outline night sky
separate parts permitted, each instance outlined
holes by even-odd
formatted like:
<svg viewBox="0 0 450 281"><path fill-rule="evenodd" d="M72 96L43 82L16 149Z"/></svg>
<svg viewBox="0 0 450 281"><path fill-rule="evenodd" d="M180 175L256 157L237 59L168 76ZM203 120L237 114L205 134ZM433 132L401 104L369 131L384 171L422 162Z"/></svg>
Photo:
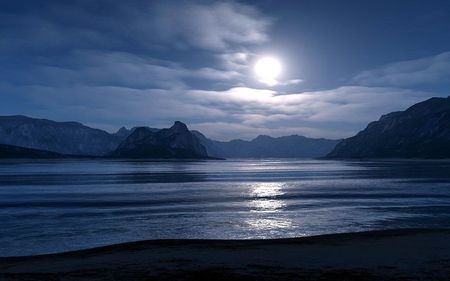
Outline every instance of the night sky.
<svg viewBox="0 0 450 281"><path fill-rule="evenodd" d="M250 139L262 134L277 136L296 134L312 137L342 138L352 135L383 114L403 109L430 96L450 96L450 1L244 1L61 1L0 1L0 115L21 114L60 121L77 121L112 132L124 125L128 127L142 125L166 127L179 120L215 139L226 140L237 138ZM268 56L277 58L283 67L273 86L263 83L255 76L254 66L258 59Z"/></svg>

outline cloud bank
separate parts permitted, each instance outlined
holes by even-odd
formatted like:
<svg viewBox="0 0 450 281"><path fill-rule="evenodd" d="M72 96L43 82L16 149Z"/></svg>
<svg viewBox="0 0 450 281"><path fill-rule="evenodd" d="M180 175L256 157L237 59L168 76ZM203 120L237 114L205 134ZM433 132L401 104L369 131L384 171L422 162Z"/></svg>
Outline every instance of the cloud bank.
<svg viewBox="0 0 450 281"><path fill-rule="evenodd" d="M353 82L363 85L370 86L383 86L408 87L426 84L430 85L443 84L450 85L450 52L445 52L434 56L423 58L405 61L391 63L371 70L364 71L354 77Z"/></svg>

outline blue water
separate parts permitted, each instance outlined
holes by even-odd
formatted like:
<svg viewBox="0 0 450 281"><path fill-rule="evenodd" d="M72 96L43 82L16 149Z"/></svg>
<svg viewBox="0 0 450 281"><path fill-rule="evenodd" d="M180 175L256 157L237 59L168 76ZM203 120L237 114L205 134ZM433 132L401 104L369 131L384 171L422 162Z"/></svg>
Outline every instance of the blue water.
<svg viewBox="0 0 450 281"><path fill-rule="evenodd" d="M294 237L332 233L381 229L418 227L427 228L450 228L450 161L362 161L290 160L269 159L184 162L170 161L159 162L143 161L89 160L0 161L0 256L26 255L58 252L145 239L186 238L240 239Z"/></svg>

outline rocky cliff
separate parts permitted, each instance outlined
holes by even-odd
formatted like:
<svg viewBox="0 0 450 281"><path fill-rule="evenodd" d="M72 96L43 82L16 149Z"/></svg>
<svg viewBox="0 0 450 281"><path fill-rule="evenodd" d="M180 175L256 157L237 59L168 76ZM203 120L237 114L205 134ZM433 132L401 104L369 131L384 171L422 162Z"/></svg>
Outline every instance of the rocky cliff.
<svg viewBox="0 0 450 281"><path fill-rule="evenodd" d="M114 135L102 130L91 128L77 122L57 122L45 119L38 119L19 115L17 116L0 116L0 143L34 149L50 151L63 154L101 156L115 149L124 138L123 136Z"/></svg>
<svg viewBox="0 0 450 281"><path fill-rule="evenodd" d="M138 127L126 138L110 156L114 157L135 158L207 158L208 156L206 149L192 132L188 130L187 126L183 122L176 121L171 128L158 130L156 131L146 127Z"/></svg>
<svg viewBox="0 0 450 281"><path fill-rule="evenodd" d="M344 140L338 144L335 148L327 157L332 158L450 158L450 97L446 98L433 98L416 104L404 111L390 113L381 117L378 121L370 123L367 128L350 138Z"/></svg>

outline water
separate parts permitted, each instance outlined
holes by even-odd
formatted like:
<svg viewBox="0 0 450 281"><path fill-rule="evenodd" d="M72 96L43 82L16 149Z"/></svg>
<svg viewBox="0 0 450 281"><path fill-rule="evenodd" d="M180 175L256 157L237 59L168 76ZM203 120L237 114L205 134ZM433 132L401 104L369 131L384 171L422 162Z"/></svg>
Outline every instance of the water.
<svg viewBox="0 0 450 281"><path fill-rule="evenodd" d="M269 159L265 160L239 160L187 162L167 161L161 162L141 161L85 160L12 161L0 161L0 256L28 255L66 251L144 239L179 238L235 239L294 237L331 233L397 228L450 228L450 161L338 161L298 159L294 160Z"/></svg>

